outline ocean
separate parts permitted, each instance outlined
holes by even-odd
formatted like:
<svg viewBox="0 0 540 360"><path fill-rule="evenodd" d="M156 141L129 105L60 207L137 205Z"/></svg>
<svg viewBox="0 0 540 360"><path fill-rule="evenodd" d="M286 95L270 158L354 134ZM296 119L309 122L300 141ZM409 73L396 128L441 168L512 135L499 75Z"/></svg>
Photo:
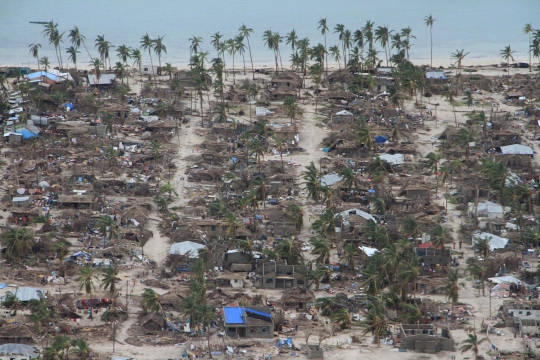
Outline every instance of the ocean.
<svg viewBox="0 0 540 360"><path fill-rule="evenodd" d="M265 30L279 31L282 36L294 29L300 38L309 37L312 45L324 42L324 38L317 29L319 19L326 17L331 31L327 36L327 46L338 44L338 37L331 29L340 22L353 32L370 20L377 26L386 25L395 30L410 26L415 37L410 53L411 61L428 64L430 57L430 33L424 22L424 17L431 14L435 20L433 27L433 64L446 65L452 64L451 55L458 48L470 53L464 60L464 65L482 64L502 61L499 54L503 47L511 45L516 61L528 61L528 37L521 32L525 24L533 21L533 27L540 28L540 0L451 0L394 0L378 1L356 0L237 0L222 1L214 0L3 0L0 15L0 64L31 66L37 64L28 51L28 44L41 43L40 56L48 56L53 66L58 65L54 49L42 35L43 25L33 24L29 21L48 21L52 19L59 24L60 31L66 31L62 52L65 63L68 59L64 49L71 45L66 33L77 24L85 38L92 56L98 56L93 42L97 35L102 35L114 45L139 46L140 38L147 33L153 38L163 35L168 54L162 54L162 63L169 62L176 66L186 65L189 61L189 37L198 36L203 37L202 50L210 52L210 58L217 56L210 43L212 33L219 31L227 38L235 37L242 22L255 31L250 39L254 62L259 66L273 66L273 53L264 46L261 36ZM89 57L82 48L78 58L79 66L88 66ZM288 61L291 51L284 41L281 47L283 62ZM380 51L379 58L384 59L383 48L377 44ZM116 53L113 49L111 62L117 61ZM142 62L150 63L147 51ZM241 57L237 55L236 66L241 65ZM155 64L158 57L153 56Z"/></svg>

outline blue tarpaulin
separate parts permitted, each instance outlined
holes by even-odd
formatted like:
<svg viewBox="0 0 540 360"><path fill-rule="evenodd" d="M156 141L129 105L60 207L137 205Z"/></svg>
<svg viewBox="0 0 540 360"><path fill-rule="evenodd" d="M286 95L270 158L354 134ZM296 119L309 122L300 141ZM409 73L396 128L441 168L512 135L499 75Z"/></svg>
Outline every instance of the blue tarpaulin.
<svg viewBox="0 0 540 360"><path fill-rule="evenodd" d="M269 313L264 312L248 308L245 308L246 313L249 315L253 315L253 314L265 317L269 319L270 320L272 319L272 315Z"/></svg>
<svg viewBox="0 0 540 360"><path fill-rule="evenodd" d="M379 135L375 137L375 142L380 143L386 142L388 139L388 137L387 136L383 136Z"/></svg>
<svg viewBox="0 0 540 360"><path fill-rule="evenodd" d="M244 324L245 322L243 318L243 313L244 315L243 309L240 307L224 307L225 323L228 324Z"/></svg>
<svg viewBox="0 0 540 360"><path fill-rule="evenodd" d="M64 103L63 108L64 108L69 111L72 110L73 110L74 107L72 103L70 102L69 102L65 104Z"/></svg>
<svg viewBox="0 0 540 360"><path fill-rule="evenodd" d="M36 134L29 130L25 128L17 130L15 132L22 135L23 139L26 139L37 138L37 134Z"/></svg>

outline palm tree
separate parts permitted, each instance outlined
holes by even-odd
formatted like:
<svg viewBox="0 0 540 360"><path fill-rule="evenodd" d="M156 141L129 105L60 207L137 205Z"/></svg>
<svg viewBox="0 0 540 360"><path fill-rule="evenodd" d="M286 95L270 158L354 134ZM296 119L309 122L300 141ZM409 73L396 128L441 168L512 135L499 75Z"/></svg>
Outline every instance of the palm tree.
<svg viewBox="0 0 540 360"><path fill-rule="evenodd" d="M295 29L292 30L292 31L286 34L285 39L287 45L291 44L292 52L294 54L298 39Z"/></svg>
<svg viewBox="0 0 540 360"><path fill-rule="evenodd" d="M353 242L346 244L343 248L344 259L347 261L348 269L354 272L355 270L355 262L356 248Z"/></svg>
<svg viewBox="0 0 540 360"><path fill-rule="evenodd" d="M380 42L380 43L383 47L385 49L386 63L387 67L388 65L388 60L389 56L388 53L390 49L388 48L390 35L392 31L388 29L388 26L379 26L375 31L375 39Z"/></svg>
<svg viewBox="0 0 540 360"><path fill-rule="evenodd" d="M461 68L463 59L469 54L469 52L465 53L464 54L464 49L459 50L457 49L456 48L456 52L451 54L451 58L455 60L458 66L458 74L461 74Z"/></svg>
<svg viewBox="0 0 540 360"><path fill-rule="evenodd" d="M133 49L123 44L119 46L116 48L118 58L121 60L124 65L124 66L128 66L127 63L127 59L133 57L131 56Z"/></svg>
<svg viewBox="0 0 540 360"><path fill-rule="evenodd" d="M463 128L463 127L459 129L458 136L459 141L465 143L466 156L467 166L467 173L469 170L469 165L470 147L470 143L476 141L476 137L474 133L473 133L471 129Z"/></svg>
<svg viewBox="0 0 540 360"><path fill-rule="evenodd" d="M236 43L234 39L229 39L225 41L225 42L227 46L227 50L230 56L231 54L232 56L232 64L233 80L233 84L235 84L235 55L237 51Z"/></svg>
<svg viewBox="0 0 540 360"><path fill-rule="evenodd" d="M441 253L440 262L441 267L444 265L445 249L445 244L450 237L449 230L443 227L439 224L436 224L429 234L433 237L432 243L436 250L440 248Z"/></svg>
<svg viewBox="0 0 540 360"><path fill-rule="evenodd" d="M316 95L315 110L316 114L318 110L318 101L320 93L320 85L322 81L322 77L323 69L320 63L315 63L309 67L309 71L312 78L316 86Z"/></svg>
<svg viewBox="0 0 540 360"><path fill-rule="evenodd" d="M77 54L81 52L77 50L78 49L70 45L70 47L66 49L66 53L70 56L68 56L68 60L71 60L73 63L75 67L76 72L77 70Z"/></svg>
<svg viewBox="0 0 540 360"><path fill-rule="evenodd" d="M140 41L140 45L141 49L146 50L148 51L150 58L152 70L152 76L154 76L155 77L153 65L153 59L152 61L151 51L154 47L154 42L149 36L147 32L141 39Z"/></svg>
<svg viewBox="0 0 540 360"><path fill-rule="evenodd" d="M48 57L46 55L39 60L40 66L41 64L46 72L47 72L50 66L50 62Z"/></svg>
<svg viewBox="0 0 540 360"><path fill-rule="evenodd" d="M458 302L459 296L459 287L458 280L459 282L458 270L450 272L447 277L445 283L444 290L445 296L447 300L451 301L452 305L452 314L455 314L454 309Z"/></svg>
<svg viewBox="0 0 540 360"><path fill-rule="evenodd" d="M248 49L250 57L251 64L252 68L253 80L255 80L254 73L255 75L253 64L252 55L250 45L250 41L249 41L251 33L253 33L253 29L249 28L244 24L242 24L242 25L239 29L240 34L247 40L248 45Z"/></svg>
<svg viewBox="0 0 540 360"><path fill-rule="evenodd" d="M161 302L161 298L160 295L150 288L145 288L142 294L142 299L141 304L145 312L163 313Z"/></svg>
<svg viewBox="0 0 540 360"><path fill-rule="evenodd" d="M526 23L522 31L523 33L524 34L529 36L529 48L531 48L531 35L534 31L534 30L531 23ZM533 71L532 70L532 54L530 50L529 52L530 59L529 64L529 72Z"/></svg>
<svg viewBox="0 0 540 360"><path fill-rule="evenodd" d="M89 266L85 266L81 268L77 277L77 280L80 284L80 290L85 289L86 294L90 294L90 296L95 289L94 280L95 282L98 278L96 274L95 275L95 270Z"/></svg>
<svg viewBox="0 0 540 360"><path fill-rule="evenodd" d="M486 266L479 265L473 263L468 266L468 270L470 275L475 279L480 281L481 283L482 295L485 296L485 281L487 276L487 272L488 270Z"/></svg>
<svg viewBox="0 0 540 360"><path fill-rule="evenodd" d="M343 186L348 189L358 189L360 186L360 181L352 169L348 167L347 167L342 170L341 175L343 182Z"/></svg>
<svg viewBox="0 0 540 360"><path fill-rule="evenodd" d="M513 53L516 52L511 50L511 45L509 45L500 51L500 55L506 62L507 67L507 71L508 75L510 75L509 70L510 64L510 60L514 61Z"/></svg>
<svg viewBox="0 0 540 360"><path fill-rule="evenodd" d="M245 54L246 47L244 43L244 38L242 34L238 35L234 38L236 50L238 53L242 55L243 65L244 70L244 74L246 74Z"/></svg>
<svg viewBox="0 0 540 360"><path fill-rule="evenodd" d="M407 235L409 238L416 239L421 235L421 230L420 226L417 221L413 218L412 217L408 217L403 220L401 229L405 235Z"/></svg>
<svg viewBox="0 0 540 360"><path fill-rule="evenodd" d="M190 326L194 327L196 314L197 312L198 300L191 296L186 296L188 297L183 298L180 303L180 306L184 315L189 319Z"/></svg>
<svg viewBox="0 0 540 360"><path fill-rule="evenodd" d="M454 96L453 98L454 93L453 89L448 85L445 85L442 90L441 94L445 99L449 101L453 108L453 112L455 120L455 125L457 128L457 118L455 108Z"/></svg>
<svg viewBox="0 0 540 360"><path fill-rule="evenodd" d="M115 266L109 266L104 269L102 275L101 288L102 286L105 290L109 289L110 295L114 295L116 291L116 283L121 280L118 277L119 272L117 267Z"/></svg>
<svg viewBox="0 0 540 360"><path fill-rule="evenodd" d="M7 291L7 292L4 299L1 304L2 306L7 307L14 311L14 315L17 315L17 311L21 305L22 304L20 300L17 296L17 289L15 292Z"/></svg>
<svg viewBox="0 0 540 360"><path fill-rule="evenodd" d="M192 54L193 54L197 55L200 49L200 46L203 41L203 38L201 37L196 37L194 36L189 39L190 43L191 41L190 48L190 58Z"/></svg>
<svg viewBox="0 0 540 360"><path fill-rule="evenodd" d="M487 236L483 238L477 237L473 237L473 247L474 251L478 252L483 255L482 256L484 261L487 261L488 255L488 254L491 249L490 245L491 237Z"/></svg>
<svg viewBox="0 0 540 360"><path fill-rule="evenodd" d="M158 37L154 40L153 41L153 48L154 52L158 55L158 61L159 65L158 69L162 68L161 67L161 56L162 52L167 53L167 49L163 42L163 40L164 36L159 36L158 34Z"/></svg>
<svg viewBox="0 0 540 360"><path fill-rule="evenodd" d="M285 238L287 239L282 239L276 247L275 250L280 256L282 258L286 260L288 265L297 265L303 263L303 255L299 246L297 242L292 238Z"/></svg>
<svg viewBox="0 0 540 360"><path fill-rule="evenodd" d="M28 255L31 251L33 244L35 243L34 234L25 228L9 228L0 235L0 239L2 246L5 250L5 256L11 261L19 259Z"/></svg>
<svg viewBox="0 0 540 360"><path fill-rule="evenodd" d="M82 360L86 360L90 359L91 355L91 349L85 339L79 338L80 339L76 339L72 340L71 344L71 348L69 352L71 354L75 354L76 358Z"/></svg>
<svg viewBox="0 0 540 360"><path fill-rule="evenodd" d="M346 57L345 48L344 37L346 29L344 24L337 24L334 28L334 33L338 33L338 37L341 43L343 56L344 62L344 64L347 64Z"/></svg>
<svg viewBox="0 0 540 360"><path fill-rule="evenodd" d="M529 52L532 53L532 56L535 57L540 61L540 30L535 30L535 35L531 44L529 48ZM532 69L532 65L531 63L531 67Z"/></svg>
<svg viewBox="0 0 540 360"><path fill-rule="evenodd" d="M385 200L381 197L377 197L373 196L370 200L370 205L376 213L382 215L386 214L387 208Z"/></svg>
<svg viewBox="0 0 540 360"><path fill-rule="evenodd" d="M409 324L420 324L423 319L423 315L421 309L418 308L418 306L419 305L402 302L399 306L404 310L406 317L406 323Z"/></svg>
<svg viewBox="0 0 540 360"><path fill-rule="evenodd" d="M127 313L127 311L121 309L113 304L111 304L103 313L101 317L101 320L106 322L126 317Z"/></svg>
<svg viewBox="0 0 540 360"><path fill-rule="evenodd" d="M325 269L321 267L319 267L314 270L308 271L308 273L303 278L307 281L312 281L312 285L314 282L315 286L315 291L318 291L320 286L321 280L325 274Z"/></svg>
<svg viewBox="0 0 540 360"><path fill-rule="evenodd" d="M412 31L413 30L409 27L408 27L401 29L401 36L406 38L403 41L403 46L406 50L407 60L409 60L410 38L411 39L412 38L416 39L416 37L411 35Z"/></svg>
<svg viewBox="0 0 540 360"><path fill-rule="evenodd" d="M113 47L110 41L105 40L105 36L103 35L98 35L96 39L95 40L95 45L97 48L103 62L104 69L107 65L107 61L109 58L109 68L111 68L109 51L111 47Z"/></svg>
<svg viewBox="0 0 540 360"><path fill-rule="evenodd" d="M291 119L291 125L293 125L295 120L296 116L301 113L301 111L295 98L289 96L284 99L283 106L284 113Z"/></svg>
<svg viewBox="0 0 540 360"><path fill-rule="evenodd" d="M524 232L524 238L528 243L533 245L534 246L538 246L540 243L540 232L537 227L528 227Z"/></svg>
<svg viewBox="0 0 540 360"><path fill-rule="evenodd" d="M340 69L341 69L341 61L340 63L341 57L339 47L336 45L332 46L328 49L328 50L332 59L337 62Z"/></svg>
<svg viewBox="0 0 540 360"><path fill-rule="evenodd" d="M39 49L42 47L41 44L35 43L28 45L29 49L29 53L36 59L38 67L38 71L40 69L39 64Z"/></svg>
<svg viewBox="0 0 540 360"><path fill-rule="evenodd" d="M430 32L431 50L431 68L433 68L433 53L432 55L433 50L432 31L433 25L435 20L432 16L432 14L430 14L424 18L425 25L430 28Z"/></svg>
<svg viewBox="0 0 540 360"><path fill-rule="evenodd" d="M278 55L276 49L277 43L276 45L276 40L277 40L271 30L268 30L263 33L263 41L266 46L271 50L274 52L275 63L276 67L276 73L280 72L279 71L278 64Z"/></svg>
<svg viewBox="0 0 540 360"><path fill-rule="evenodd" d="M133 65L137 67L139 71L140 79L142 79L142 72L141 68L142 64L142 54L140 50L141 49L133 49L131 52L130 56L134 61L133 60Z"/></svg>
<svg viewBox="0 0 540 360"><path fill-rule="evenodd" d="M373 343L376 343L377 347L380 348L380 338L385 335L388 327L388 324L386 319L386 315L383 308L382 310L380 306L374 306L370 310L366 312L366 318L361 324L364 328L363 335L371 332L374 337Z"/></svg>
<svg viewBox="0 0 540 360"><path fill-rule="evenodd" d="M327 19L325 18L321 18L318 23L318 28L321 32L321 33L324 37L324 44L325 54L326 58L325 59L326 67L325 71L327 77L328 75L328 69L327 48L327 36L326 34L328 33L329 29L327 25Z"/></svg>
<svg viewBox="0 0 540 360"><path fill-rule="evenodd" d="M247 253L249 261L253 261L253 253L255 245L253 239L247 238L248 239L240 240L239 245L239 250L244 253Z"/></svg>
<svg viewBox="0 0 540 360"><path fill-rule="evenodd" d="M99 227L100 231L103 236L107 236L108 234L109 240L111 240L117 237L117 235L115 229L116 224L114 218L108 215L100 216L97 220L97 226Z"/></svg>
<svg viewBox="0 0 540 360"><path fill-rule="evenodd" d="M335 309L335 297L321 297L323 298L318 298L316 299L315 308L320 311L322 316L328 316L332 315Z"/></svg>
<svg viewBox="0 0 540 360"><path fill-rule="evenodd" d="M304 182L305 188L308 192L308 198L310 198L316 202L319 202L320 198L320 192L322 186L320 180L320 173L312 161L309 165L305 167L306 170L301 173L302 176L305 181Z"/></svg>
<svg viewBox="0 0 540 360"><path fill-rule="evenodd" d="M431 171L431 172L435 174L436 182L436 196L438 192L438 181L437 176L438 178L439 163L441 159L440 155L433 152L431 152L426 155L426 159L427 159L426 165Z"/></svg>
<svg viewBox="0 0 540 360"><path fill-rule="evenodd" d="M312 252L313 255L319 255L316 259L316 264L324 264L328 265L330 262L330 255L331 245L328 240L322 237L313 237L309 241L313 247Z"/></svg>
<svg viewBox="0 0 540 360"><path fill-rule="evenodd" d="M297 231L300 232L302 229L304 225L303 215L303 211L301 206L297 204L290 204L287 208L287 212L290 216L294 224Z"/></svg>
<svg viewBox="0 0 540 360"><path fill-rule="evenodd" d="M90 54L86 46L85 41L86 37L80 33L79 27L75 26L74 27L71 31L70 29L68 36L70 39L71 44L77 48L80 48L81 44L82 44L86 51L90 59L94 58L90 55Z"/></svg>
<svg viewBox="0 0 540 360"><path fill-rule="evenodd" d="M54 45L57 58L60 67L62 67L61 56L60 58L59 49L60 43L63 42L62 39L64 33L60 34L58 30L58 23L56 23L52 20L44 24L44 29L42 33L49 41L49 43Z"/></svg>
<svg viewBox="0 0 540 360"><path fill-rule="evenodd" d="M479 352L478 347L480 344L488 340L487 338L478 339L476 332L475 330L472 334L467 334L467 339L466 339L461 342L462 346L460 347L460 351L462 354L465 352L472 350L474 354L475 360L479 359L478 354Z"/></svg>
<svg viewBox="0 0 540 360"><path fill-rule="evenodd" d="M412 285L413 293L414 296L416 292L417 282L420 275L421 267L417 256L413 256L410 261L403 261L399 266L400 277L403 281L402 297L402 301L406 300L407 292L405 289ZM406 241L408 246L411 243L405 238L404 242Z"/></svg>
<svg viewBox="0 0 540 360"><path fill-rule="evenodd" d="M333 323L340 323L341 328L344 329L351 329L352 323L352 315L349 311L349 310L345 308L342 308L337 310L332 314L330 318Z"/></svg>

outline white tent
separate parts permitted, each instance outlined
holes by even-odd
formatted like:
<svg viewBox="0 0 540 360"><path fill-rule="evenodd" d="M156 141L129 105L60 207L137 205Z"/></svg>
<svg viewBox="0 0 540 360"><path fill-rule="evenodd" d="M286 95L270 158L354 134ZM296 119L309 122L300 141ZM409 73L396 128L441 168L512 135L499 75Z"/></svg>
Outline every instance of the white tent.
<svg viewBox="0 0 540 360"><path fill-rule="evenodd" d="M205 246L201 244L190 241L185 241L183 242L175 243L170 246L169 254L173 255L186 255L192 258L198 258L198 250L204 248Z"/></svg>
<svg viewBox="0 0 540 360"><path fill-rule="evenodd" d="M359 249L363 251L368 257L370 257L376 254L376 253L380 251L374 248L363 246L359 246Z"/></svg>
<svg viewBox="0 0 540 360"><path fill-rule="evenodd" d="M473 246L476 242L476 238L484 239L489 238L490 251L493 251L497 249L501 249L505 247L509 240L508 238L503 238L493 234L487 233L476 233L474 234L473 235Z"/></svg>
<svg viewBox="0 0 540 360"><path fill-rule="evenodd" d="M523 145L517 144L512 144L514 145L502 146L501 145L501 150L502 154L506 154L515 155L520 154L531 155L535 154L531 147Z"/></svg>
<svg viewBox="0 0 540 360"><path fill-rule="evenodd" d="M391 164L395 164L396 165L405 163L403 154L395 154L393 155L389 154L385 154L378 157L380 158L380 159Z"/></svg>
<svg viewBox="0 0 540 360"><path fill-rule="evenodd" d="M512 276L503 276L499 277L494 277L488 278L488 280L495 284L508 283L513 283L517 285L527 285L527 284L520 280Z"/></svg>

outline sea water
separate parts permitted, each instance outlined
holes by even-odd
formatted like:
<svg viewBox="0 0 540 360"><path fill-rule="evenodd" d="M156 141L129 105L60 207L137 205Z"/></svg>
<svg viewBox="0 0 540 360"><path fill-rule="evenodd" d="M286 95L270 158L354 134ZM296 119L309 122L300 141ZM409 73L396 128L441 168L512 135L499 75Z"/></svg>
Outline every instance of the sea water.
<svg viewBox="0 0 540 360"><path fill-rule="evenodd" d="M242 22L254 30L250 40L254 62L259 66L273 66L273 52L265 47L261 37L265 30L278 31L283 37L294 28L300 38L309 37L311 45L325 42L317 26L318 19L326 18L331 31L327 36L327 46L338 44L338 35L333 32L335 24L342 23L353 32L370 20L377 26L384 25L397 31L410 25L417 39L412 39L411 60L425 64L430 61L430 32L423 19L431 13L435 21L433 27L433 57L435 63L445 65L452 63L451 55L457 48L470 52L463 65L503 61L498 53L506 46L511 45L516 61L528 61L528 36L521 33L525 24L531 22L535 28L540 28L540 0L388 0L384 1L368 0L196 0L2 0L0 14L0 64L32 66L36 63L28 51L28 44L41 43L40 56L48 56L53 66L58 65L54 49L42 35L43 25L33 24L29 21L54 21L59 23L59 31L66 32L62 46L62 56L67 63L65 49L71 45L67 36L70 29L77 25L83 34L92 57L99 57L93 43L97 35L102 35L115 46L123 44L133 47L139 47L140 38L147 32L152 38L163 35L168 54L162 54L162 63L169 62L176 66L188 64L190 37L199 36L203 38L202 50L210 52L210 59L217 55L210 43L212 33L220 31L225 39L235 37ZM88 66L89 58L85 50L81 48L78 57L79 66ZM284 42L280 46L284 65L288 62L291 50ZM377 43L380 59L385 59L383 48ZM237 67L242 65L242 57L237 55L235 61ZM114 49L110 52L112 64L117 60ZM146 51L143 62L149 63L149 57ZM227 65L232 66L231 61L227 58ZM246 61L249 62L249 55L246 51ZM155 64L158 58L152 53Z"/></svg>

